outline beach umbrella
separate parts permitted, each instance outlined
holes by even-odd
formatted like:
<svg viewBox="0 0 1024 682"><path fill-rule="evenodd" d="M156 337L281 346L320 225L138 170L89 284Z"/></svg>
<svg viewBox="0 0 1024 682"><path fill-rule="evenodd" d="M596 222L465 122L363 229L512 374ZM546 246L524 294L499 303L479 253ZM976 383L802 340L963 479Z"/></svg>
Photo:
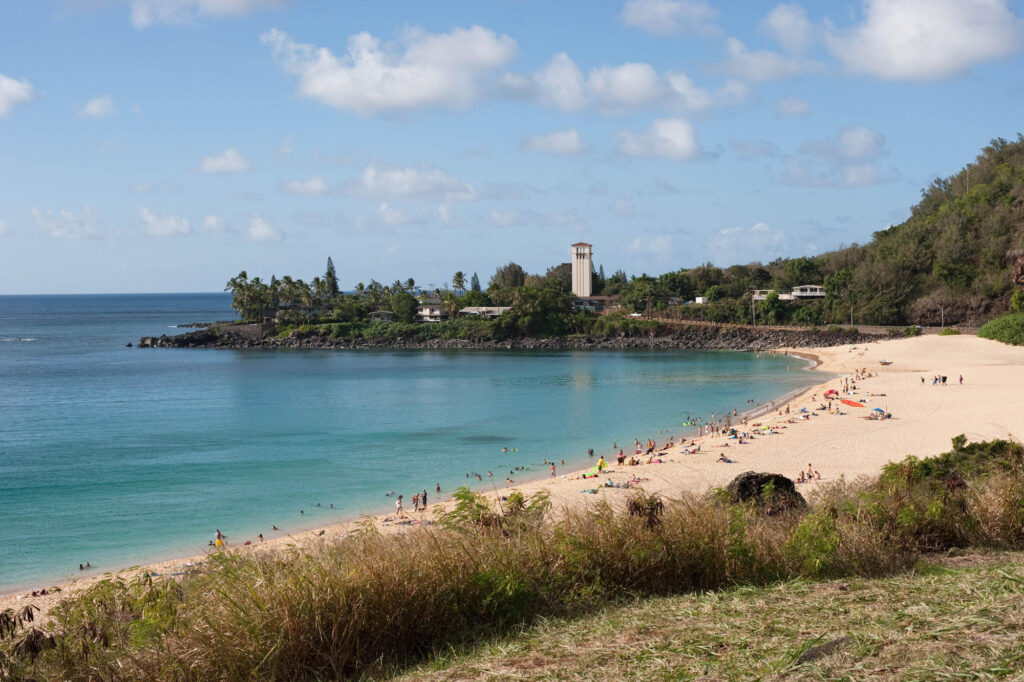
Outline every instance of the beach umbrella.
<svg viewBox="0 0 1024 682"><path fill-rule="evenodd" d="M886 411L880 408L873 408L872 412L873 411L878 412L884 412Z"/></svg>
<svg viewBox="0 0 1024 682"><path fill-rule="evenodd" d="M851 400L846 399L842 399L840 402L846 405L853 407L864 407L863 403Z"/></svg>

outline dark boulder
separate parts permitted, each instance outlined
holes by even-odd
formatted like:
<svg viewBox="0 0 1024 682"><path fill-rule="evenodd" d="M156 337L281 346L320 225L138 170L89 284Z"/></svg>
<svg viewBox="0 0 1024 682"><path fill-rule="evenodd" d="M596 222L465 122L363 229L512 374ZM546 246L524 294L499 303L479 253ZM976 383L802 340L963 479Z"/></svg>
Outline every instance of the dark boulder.
<svg viewBox="0 0 1024 682"><path fill-rule="evenodd" d="M792 509L804 509L807 505L805 499L796 489L792 480L780 474L750 472L741 473L729 483L726 490L732 503L744 503L752 501L766 513L771 515Z"/></svg>

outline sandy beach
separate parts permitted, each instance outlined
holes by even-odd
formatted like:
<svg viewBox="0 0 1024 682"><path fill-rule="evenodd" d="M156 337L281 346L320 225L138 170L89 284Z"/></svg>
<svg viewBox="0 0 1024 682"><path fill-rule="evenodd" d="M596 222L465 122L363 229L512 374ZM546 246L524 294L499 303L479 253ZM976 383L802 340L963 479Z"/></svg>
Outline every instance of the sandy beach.
<svg viewBox="0 0 1024 682"><path fill-rule="evenodd" d="M805 494L823 483L877 474L884 464L912 455L926 457L949 450L951 438L964 433L970 441L1004 438L1019 439L1024 432L1024 411L1018 407L1024 385L1024 349L970 336L928 336L894 340L882 340L866 345L800 350L799 355L814 357L819 363L815 370L839 375L794 397L779 400L761 416L749 417L747 425L733 423L738 430L755 434L742 442L722 436L696 438L701 450L693 455L678 444L655 455L663 462L619 467L611 455L611 443L594 445L598 455L604 455L610 466L599 478L580 479L581 472L558 471L555 478L506 484L507 470L494 472L495 497L516 488L527 494L546 488L556 510L576 505L625 499L630 491L603 486L606 481L621 482L637 477L644 490L671 496L685 490L697 492L724 485L740 473L751 470L781 473L794 479L809 466L821 474L822 479L797 486ZM345 535L357 521L295 533L267 534L267 543L242 547L243 539L232 539L228 551L272 551ZM55 594L50 585L41 585L51 594L35 597L23 591L0 596L0 610L32 603L46 611L64 596L112 575L105 573L63 583ZM410 498L405 500L405 516L382 515L373 520L384 533L413 532L444 505L430 488L431 504L429 511L414 515ZM204 560L205 554L135 567L119 572L125 578L147 571L164 575L179 573ZM818 409L828 388L842 392L845 380L850 382L851 392L840 397L863 403L864 408L839 404L841 415ZM892 415L890 420L864 420L876 407ZM655 440L660 451L669 434L637 434ZM633 443L618 443L629 458L633 453ZM933 385L932 378L937 375L948 377L944 385ZM773 427L770 433L755 429L755 424ZM550 453L549 460L560 461L560 453ZM509 470L518 463L510 452ZM858 372L867 373L866 378L854 379ZM732 463L718 461L723 453Z"/></svg>

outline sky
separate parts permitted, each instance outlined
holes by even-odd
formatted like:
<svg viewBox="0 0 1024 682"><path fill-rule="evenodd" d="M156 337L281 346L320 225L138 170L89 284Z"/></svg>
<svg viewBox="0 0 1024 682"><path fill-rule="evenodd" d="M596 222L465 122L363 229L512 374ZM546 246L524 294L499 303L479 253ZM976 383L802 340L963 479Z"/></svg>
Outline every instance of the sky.
<svg viewBox="0 0 1024 682"><path fill-rule="evenodd" d="M0 3L0 294L219 291L232 275L314 277L332 256L344 289L361 282L414 278L421 286L446 284L456 270L478 273L485 286L496 267L513 260L532 273L568 260L570 243L588 241L605 272L659 273L709 262L722 266L814 254L871 239L872 233L903 221L931 179L955 173L994 137L1014 138L1024 127L1024 0L867 0L791 3L709 0L481 0L423 2L419 0L40 0Z"/></svg>

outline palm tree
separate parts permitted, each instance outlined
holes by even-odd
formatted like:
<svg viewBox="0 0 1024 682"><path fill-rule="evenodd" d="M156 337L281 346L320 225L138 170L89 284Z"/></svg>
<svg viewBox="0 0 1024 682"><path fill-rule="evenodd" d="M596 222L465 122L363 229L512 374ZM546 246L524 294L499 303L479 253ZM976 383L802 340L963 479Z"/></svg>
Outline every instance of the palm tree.
<svg viewBox="0 0 1024 682"><path fill-rule="evenodd" d="M454 317L459 308L459 304L458 300L452 291L447 291L442 299L442 305L449 317Z"/></svg>
<svg viewBox="0 0 1024 682"><path fill-rule="evenodd" d="M412 294L416 288L415 281L411 276L405 282L404 286L405 290Z"/></svg>
<svg viewBox="0 0 1024 682"><path fill-rule="evenodd" d="M244 321L246 318L246 311L248 307L249 284L247 272L243 270L239 274L228 281L224 290L232 292L232 307Z"/></svg>
<svg viewBox="0 0 1024 682"><path fill-rule="evenodd" d="M466 286L465 274L461 271L457 271L453 276L452 285L457 291L464 293Z"/></svg>

